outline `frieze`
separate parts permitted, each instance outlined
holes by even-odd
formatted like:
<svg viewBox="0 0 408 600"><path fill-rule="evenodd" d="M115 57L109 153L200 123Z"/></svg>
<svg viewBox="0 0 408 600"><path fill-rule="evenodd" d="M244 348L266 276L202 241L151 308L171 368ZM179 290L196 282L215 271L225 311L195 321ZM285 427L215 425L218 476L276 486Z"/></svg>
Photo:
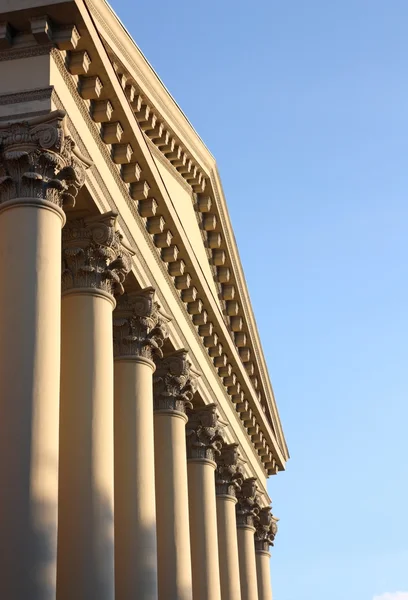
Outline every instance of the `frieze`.
<svg viewBox="0 0 408 600"><path fill-rule="evenodd" d="M50 43L48 44L25 47L19 47L4 49L0 51L0 61L6 61L27 58L49 54L53 48L55 44Z"/></svg>
<svg viewBox="0 0 408 600"><path fill-rule="evenodd" d="M51 97L53 90L53 86L49 86L45 88L38 88L30 90L24 90L19 92L3 94L0 94L0 105L5 105L35 101L52 98ZM10 119L9 115L8 117L9 121Z"/></svg>

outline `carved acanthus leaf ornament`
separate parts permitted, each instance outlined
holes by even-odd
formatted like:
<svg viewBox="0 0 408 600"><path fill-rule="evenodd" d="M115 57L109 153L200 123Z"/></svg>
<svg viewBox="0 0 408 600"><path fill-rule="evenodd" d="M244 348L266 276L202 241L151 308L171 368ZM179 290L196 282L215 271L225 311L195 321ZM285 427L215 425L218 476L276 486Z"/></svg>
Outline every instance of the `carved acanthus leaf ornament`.
<svg viewBox="0 0 408 600"><path fill-rule="evenodd" d="M216 457L220 454L224 439L223 436L223 426L220 422L217 413L217 408L215 404L211 404L200 408L187 410L188 422L186 426L186 433L187 455L188 459L206 459L214 461Z"/></svg>
<svg viewBox="0 0 408 600"><path fill-rule="evenodd" d="M0 202L18 199L45 200L64 208L74 206L76 197L85 180L85 170L89 165L85 158L80 156L71 137L66 132L64 120L65 115L64 111L56 111L29 121L0 124Z"/></svg>
<svg viewBox="0 0 408 600"><path fill-rule="evenodd" d="M243 481L241 488L237 495L238 501L236 507L236 517L238 526L255 526L257 522L260 509L259 506L259 497L257 493L258 487L256 483L256 478L248 478Z"/></svg>
<svg viewBox="0 0 408 600"><path fill-rule="evenodd" d="M92 288L102 290L112 295L120 295L124 293L123 283L131 268L131 258L133 251L123 243L123 237L116 228L117 215L111 212L91 219L68 222L63 231L62 268L62 292L75 288Z"/></svg>
<svg viewBox="0 0 408 600"><path fill-rule="evenodd" d="M147 288L138 292L123 295L119 301L114 313L113 325L114 337L114 352L116 357L130 356L143 357L151 360L155 357L162 358L163 354L161 349L165 340L168 336L168 330L167 325L168 319L161 311L160 306L155 299L155 289Z"/></svg>
<svg viewBox="0 0 408 600"><path fill-rule="evenodd" d="M165 411L172 410L185 413L187 407L192 407L192 400L197 387L197 381L198 373L194 371L190 362L188 359L186 350L180 350L165 358L156 361L156 369L153 380L154 400L154 407L156 411L165 410Z"/></svg>
<svg viewBox="0 0 408 600"><path fill-rule="evenodd" d="M270 546L274 546L274 540L278 530L277 523L271 512L271 507L265 507L259 510L258 520L256 524L255 539L255 547L257 551L268 551Z"/></svg>
<svg viewBox="0 0 408 600"><path fill-rule="evenodd" d="M232 444L223 444L220 455L216 457L217 467L215 477L217 495L226 495L235 497L238 491L240 491L244 477L243 478L242 466L239 455L238 449L239 445L234 443Z"/></svg>

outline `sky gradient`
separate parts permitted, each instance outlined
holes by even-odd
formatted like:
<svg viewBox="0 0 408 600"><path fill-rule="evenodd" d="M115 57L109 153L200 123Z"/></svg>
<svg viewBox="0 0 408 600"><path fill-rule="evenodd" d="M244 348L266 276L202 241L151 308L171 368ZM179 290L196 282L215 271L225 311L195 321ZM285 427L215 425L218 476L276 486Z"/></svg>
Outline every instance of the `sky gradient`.
<svg viewBox="0 0 408 600"><path fill-rule="evenodd" d="M408 71L407 0L344 0L335 3L324 0L260 0L250 3L239 0L209 0L201 2L150 0L149 4L115 0L110 3L214 155L216 156L291 457L286 472L270 480L269 488L280 527L272 557L274 600L408 600L408 387L407 383L408 341Z"/></svg>

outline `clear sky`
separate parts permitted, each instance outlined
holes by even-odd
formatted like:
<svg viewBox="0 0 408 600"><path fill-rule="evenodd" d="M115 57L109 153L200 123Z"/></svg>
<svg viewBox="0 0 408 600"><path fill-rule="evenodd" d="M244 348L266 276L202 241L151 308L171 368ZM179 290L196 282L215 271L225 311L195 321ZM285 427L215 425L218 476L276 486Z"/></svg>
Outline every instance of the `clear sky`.
<svg viewBox="0 0 408 600"><path fill-rule="evenodd" d="M213 0L192 2L110 0L121 19L217 159L291 457L286 471L270 481L270 492L280 525L272 560L274 600L379 600L408 600L408 167L408 1L404 0Z"/></svg>

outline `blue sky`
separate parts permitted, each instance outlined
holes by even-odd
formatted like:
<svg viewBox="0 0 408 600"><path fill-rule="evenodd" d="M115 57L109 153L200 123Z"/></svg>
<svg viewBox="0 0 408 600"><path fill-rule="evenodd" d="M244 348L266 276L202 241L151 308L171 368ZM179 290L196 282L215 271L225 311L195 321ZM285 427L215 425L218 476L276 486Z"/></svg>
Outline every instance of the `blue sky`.
<svg viewBox="0 0 408 600"><path fill-rule="evenodd" d="M239 0L207 0L203 2L152 0L147 3L113 0L111 4L217 159L275 392L291 455L287 470L269 482L275 513L281 521L272 560L274 600L408 600L408 368L408 65L407 0L260 0L250 3Z"/></svg>

